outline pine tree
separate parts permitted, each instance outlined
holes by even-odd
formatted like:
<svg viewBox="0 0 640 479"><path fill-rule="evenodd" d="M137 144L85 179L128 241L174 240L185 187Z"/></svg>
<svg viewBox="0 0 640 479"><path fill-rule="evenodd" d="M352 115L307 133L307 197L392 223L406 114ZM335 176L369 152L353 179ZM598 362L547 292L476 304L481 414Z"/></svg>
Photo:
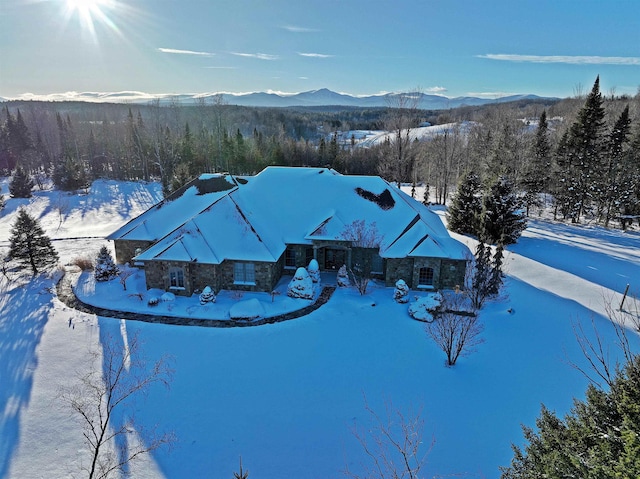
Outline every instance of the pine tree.
<svg viewBox="0 0 640 479"><path fill-rule="evenodd" d="M28 214L26 210L23 208L19 210L18 215L11 229L9 258L19 263L23 266L30 266L35 277L39 272L57 264L59 258L57 253L53 247L49 238L44 232L37 219Z"/></svg>
<svg viewBox="0 0 640 479"><path fill-rule="evenodd" d="M608 138L607 153L605 167L601 173L598 203L599 216L604 219L604 225L607 227L612 216L618 213L621 205L622 188L625 187L623 175L626 151L629 141L631 120L629 116L629 108L628 104L617 120Z"/></svg>
<svg viewBox="0 0 640 479"><path fill-rule="evenodd" d="M503 278L504 274L502 270L504 257L504 247L502 242L500 241L497 246L492 261L491 268L488 279L488 290L491 297L499 295L503 282Z"/></svg>
<svg viewBox="0 0 640 479"><path fill-rule="evenodd" d="M623 156L623 162L621 174L620 199L620 209L623 214L628 215L635 215L640 214L640 124L636 124L635 132L631 140L631 145Z"/></svg>
<svg viewBox="0 0 640 479"><path fill-rule="evenodd" d="M4 209L5 205L6 205L4 197L1 193L0 196L0 212Z"/></svg>
<svg viewBox="0 0 640 479"><path fill-rule="evenodd" d="M525 216L521 211L522 205L521 201L517 196L511 183L506 177L500 177L490 188L488 192L483 196L481 222L482 234L486 240L493 243L502 242L505 244L511 244L515 243L527 225Z"/></svg>
<svg viewBox="0 0 640 479"><path fill-rule="evenodd" d="M586 100L585 104L579 112L576 120L570 128L563 157L564 167L566 178L563 184L563 192L565 196L566 214L574 222L579 222L580 218L591 205L593 200L597 195L600 187L598 178L602 169L603 157L605 150L605 111L603 105L603 99L599 89L599 77L597 77L592 89Z"/></svg>
<svg viewBox="0 0 640 479"><path fill-rule="evenodd" d="M590 384L587 389L585 401L575 400L573 409L563 420L543 406L540 416L536 421L536 430L523 426L524 436L527 443L524 449L513 445L514 455L510 467L502 468L502 479L559 478L578 477L584 479L617 478L628 479L640 477L640 356L635 355L629 358L623 368L617 368L609 390L602 390Z"/></svg>
<svg viewBox="0 0 640 479"><path fill-rule="evenodd" d="M118 267L116 265L110 252L106 246L102 246L96 259L94 271L94 276L97 281L108 281L114 278L118 275L119 271Z"/></svg>
<svg viewBox="0 0 640 479"><path fill-rule="evenodd" d="M33 181L22 167L18 165L14 171L9 187L10 195L14 198L30 198L32 195L31 191L34 185Z"/></svg>
<svg viewBox="0 0 640 479"><path fill-rule="evenodd" d="M531 158L525 169L524 175L521 184L525 192L523 200L527 215L528 217L530 208L541 205L539 194L545 191L548 187L551 163L551 147L548 134L548 125L546 117L546 111L543 111L539 119L538 126L533 145Z"/></svg>
<svg viewBox="0 0 640 479"><path fill-rule="evenodd" d="M481 309L485 302L492 294L490 286L490 282L492 274L491 263L491 248L481 240L478 244L476 249L473 272L471 279L471 283L468 289L472 305L476 309Z"/></svg>
<svg viewBox="0 0 640 479"><path fill-rule="evenodd" d="M480 182L478 177L475 173L469 172L462 180L459 184L451 205L448 210L447 216L448 222L448 228L452 231L463 234L479 235L478 221L482 208L480 190Z"/></svg>

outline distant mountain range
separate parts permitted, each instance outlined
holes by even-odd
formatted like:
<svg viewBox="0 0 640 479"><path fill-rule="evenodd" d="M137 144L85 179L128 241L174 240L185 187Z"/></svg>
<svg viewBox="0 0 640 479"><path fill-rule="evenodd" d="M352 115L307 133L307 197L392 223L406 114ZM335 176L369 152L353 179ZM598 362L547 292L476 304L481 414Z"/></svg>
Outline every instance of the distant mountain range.
<svg viewBox="0 0 640 479"><path fill-rule="evenodd" d="M325 88L293 94L288 94L261 92L246 93L174 94L155 95L142 92L129 91L108 93L92 92L73 92L40 96L23 95L19 100L68 101L78 101L108 103L148 103L154 100L158 100L163 103L175 101L185 104L194 103L200 99L207 99L221 94L224 103L232 105L263 107L320 107L335 106L369 108L394 106L399 104L397 97L401 95L417 96L417 107L421 109L436 110L455 108L463 106L477 106L492 103L500 103L523 100L529 101L542 100L555 101L559 98L541 97L533 94L507 96L495 99L491 99L467 96L450 98L440 95L420 93L392 93L364 96L356 96L335 92ZM9 101L1 97L0 101Z"/></svg>
<svg viewBox="0 0 640 479"><path fill-rule="evenodd" d="M533 95L515 95L492 99L473 97L461 97L449 98L444 96L420 93L403 94L393 93L365 96L355 96L336 92L326 89L320 89L293 94L284 94L260 92L243 94L222 94L224 101L229 104L245 106L274 107L305 107L342 106L366 108L387 107L399 104L396 98L400 95L418 96L417 103L417 108L438 110L454 108L462 106L475 106L487 104L523 100L559 100L555 98L546 98Z"/></svg>

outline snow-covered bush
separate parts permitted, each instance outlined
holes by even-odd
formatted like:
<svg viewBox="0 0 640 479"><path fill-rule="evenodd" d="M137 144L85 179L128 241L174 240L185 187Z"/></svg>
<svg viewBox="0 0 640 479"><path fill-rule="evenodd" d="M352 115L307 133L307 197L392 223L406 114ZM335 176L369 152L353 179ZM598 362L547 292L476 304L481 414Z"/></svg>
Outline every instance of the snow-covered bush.
<svg viewBox="0 0 640 479"><path fill-rule="evenodd" d="M119 270L114 261L110 252L106 246L102 246L99 252L95 263L94 274L96 281L108 281L118 276Z"/></svg>
<svg viewBox="0 0 640 479"><path fill-rule="evenodd" d="M400 278L395 284L394 296L394 300L399 303L403 304L409 302L409 288L405 281Z"/></svg>
<svg viewBox="0 0 640 479"><path fill-rule="evenodd" d="M199 301L201 305L204 305L211 302L212 303L216 301L216 297L214 291L208 286L206 286L203 290L199 297Z"/></svg>
<svg viewBox="0 0 640 479"><path fill-rule="evenodd" d="M438 293L430 294L426 296L416 298L416 301L410 303L408 311L410 316L415 319L429 322L433 320L432 314L439 307L443 300L442 294Z"/></svg>
<svg viewBox="0 0 640 479"><path fill-rule="evenodd" d="M148 300L148 306L157 306L159 303L160 302L160 298L156 297L150 297Z"/></svg>
<svg viewBox="0 0 640 479"><path fill-rule="evenodd" d="M236 303L231 307L229 312L231 320L250 320L259 318L265 316L265 309L261 302L255 298L254 298Z"/></svg>
<svg viewBox="0 0 640 479"><path fill-rule="evenodd" d="M171 302L175 301L176 298L174 294L170 292L166 292L164 293L163 293L160 299L164 302Z"/></svg>
<svg viewBox="0 0 640 479"><path fill-rule="evenodd" d="M313 283L319 283L320 281L320 271L318 262L316 259L312 259L309 263L308 267L307 268L308 273L311 278Z"/></svg>
<svg viewBox="0 0 640 479"><path fill-rule="evenodd" d="M348 274L347 270L346 265L344 265L339 268L337 275L337 285L340 287L350 287L351 285Z"/></svg>
<svg viewBox="0 0 640 479"><path fill-rule="evenodd" d="M287 295L293 298L312 299L314 294L313 282L307 270L303 267L299 267L296 272L293 278L288 285Z"/></svg>

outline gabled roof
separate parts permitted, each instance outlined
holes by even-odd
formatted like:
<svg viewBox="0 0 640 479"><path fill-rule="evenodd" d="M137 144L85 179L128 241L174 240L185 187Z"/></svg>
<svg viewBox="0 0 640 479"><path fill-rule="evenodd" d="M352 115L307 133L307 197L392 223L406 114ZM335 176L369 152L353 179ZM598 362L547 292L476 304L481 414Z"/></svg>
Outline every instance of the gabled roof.
<svg viewBox="0 0 640 479"><path fill-rule="evenodd" d="M106 238L113 240L120 239L156 242L205 209L213 203L237 187L237 181L229 175L215 174L203 174L172 193L169 197L158 203L111 234Z"/></svg>
<svg viewBox="0 0 640 479"><path fill-rule="evenodd" d="M156 205L112 234L108 239L144 239L156 243L136 258L142 260L194 261L217 264L224 260L277 261L288 244L311 244L315 241L339 240L344 238L345 231L356 221L375 227L380 237L380 253L382 257L426 256L443 258L464 259L468 251L464 245L451 238L438 216L380 177L342 175L331 169L315 168L269 167L256 175L239 179L221 175L204 175L184 187L181 192ZM213 180L223 188L202 188Z"/></svg>

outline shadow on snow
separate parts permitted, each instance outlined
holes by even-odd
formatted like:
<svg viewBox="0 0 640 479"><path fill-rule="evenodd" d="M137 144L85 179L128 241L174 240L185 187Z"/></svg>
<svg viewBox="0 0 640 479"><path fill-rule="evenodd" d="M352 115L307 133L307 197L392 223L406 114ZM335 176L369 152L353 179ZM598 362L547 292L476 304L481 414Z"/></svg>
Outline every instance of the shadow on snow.
<svg viewBox="0 0 640 479"><path fill-rule="evenodd" d="M38 364L37 350L52 306L51 281L36 279L29 286L17 284L8 285L0 279L0 477L7 477L11 460L19 441L21 415L24 408L28 406L31 394L34 374Z"/></svg>

